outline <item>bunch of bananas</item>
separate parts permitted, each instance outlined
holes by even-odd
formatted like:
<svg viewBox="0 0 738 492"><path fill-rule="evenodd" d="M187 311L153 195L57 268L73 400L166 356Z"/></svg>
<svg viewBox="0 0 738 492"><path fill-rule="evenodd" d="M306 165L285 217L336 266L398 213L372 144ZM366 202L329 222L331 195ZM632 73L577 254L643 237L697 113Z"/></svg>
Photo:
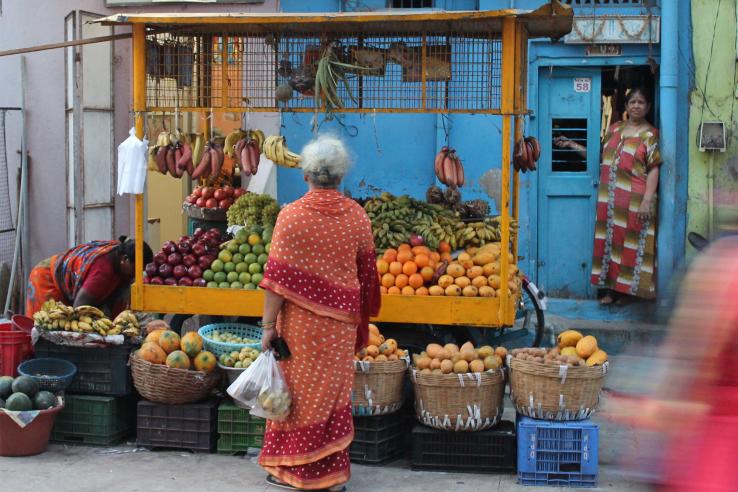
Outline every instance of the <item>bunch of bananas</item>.
<svg viewBox="0 0 738 492"><path fill-rule="evenodd" d="M140 331L136 317L131 311L124 311L112 322L101 310L93 306L79 306L75 308L50 299L43 304L41 310L34 313L33 318L37 327L50 331L66 331L82 333L94 333L104 336L122 334L131 337L138 336Z"/></svg>
<svg viewBox="0 0 738 492"><path fill-rule="evenodd" d="M487 243L501 241L501 225L500 216L484 218L484 220L470 223L459 222L455 227L455 236L457 245L462 248L473 246L480 246ZM512 241L517 227L516 221L511 220L510 230Z"/></svg>
<svg viewBox="0 0 738 492"><path fill-rule="evenodd" d="M301 159L300 155L293 153L287 148L285 136L267 136L263 143L262 150L266 157L276 164L289 168L299 168Z"/></svg>
<svg viewBox="0 0 738 492"><path fill-rule="evenodd" d="M410 234L417 234L421 236L429 247L435 249L443 238L439 230L440 222L445 219L452 219L458 216L453 212L445 209L441 206L417 200L405 195L396 197L386 192L377 197L369 200L365 203L364 207L372 223L372 229L376 247L382 250L408 242Z"/></svg>
<svg viewBox="0 0 738 492"><path fill-rule="evenodd" d="M250 140L254 140L257 145L259 150L261 151L265 142L266 137L263 131L259 129L247 130L237 129L226 136L224 144L224 153L232 158L236 157L236 144L241 140L245 139Z"/></svg>

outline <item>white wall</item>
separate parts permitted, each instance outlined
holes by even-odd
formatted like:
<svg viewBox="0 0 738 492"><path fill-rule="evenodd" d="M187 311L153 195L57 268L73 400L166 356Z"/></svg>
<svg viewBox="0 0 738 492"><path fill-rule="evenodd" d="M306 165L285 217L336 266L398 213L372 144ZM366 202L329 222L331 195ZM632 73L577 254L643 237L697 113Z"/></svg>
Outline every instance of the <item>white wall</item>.
<svg viewBox="0 0 738 492"><path fill-rule="evenodd" d="M42 259L66 249L65 182L65 75L64 50L58 49L26 54L27 75L26 102L30 157L29 205L30 235L28 240L31 266ZM248 5L167 5L146 7L106 9L104 0L13 0L4 2L0 19L0 51L64 41L64 17L75 9L103 15L119 12L195 12L276 11L277 0L266 0L264 4ZM126 138L131 125L130 40L115 41L114 81L116 145ZM0 106L21 106L20 56L0 57ZM133 229L131 199L126 196L116 199L115 215L116 235L130 234ZM7 139L11 195L14 194L16 174L20 161L15 151L20 149L19 133L11 129ZM116 33L129 32L128 28L116 27Z"/></svg>

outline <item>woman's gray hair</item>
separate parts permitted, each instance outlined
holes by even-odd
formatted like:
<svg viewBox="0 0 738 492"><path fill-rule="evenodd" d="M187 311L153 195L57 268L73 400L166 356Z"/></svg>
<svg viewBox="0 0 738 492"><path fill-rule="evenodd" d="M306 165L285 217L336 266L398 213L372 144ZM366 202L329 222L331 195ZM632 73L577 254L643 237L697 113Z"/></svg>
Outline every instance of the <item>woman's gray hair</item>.
<svg viewBox="0 0 738 492"><path fill-rule="evenodd" d="M301 154L302 158L301 167L303 171L314 185L321 187L337 187L350 168L351 162L351 157L344 143L336 137L329 135L321 135L307 144L303 149Z"/></svg>

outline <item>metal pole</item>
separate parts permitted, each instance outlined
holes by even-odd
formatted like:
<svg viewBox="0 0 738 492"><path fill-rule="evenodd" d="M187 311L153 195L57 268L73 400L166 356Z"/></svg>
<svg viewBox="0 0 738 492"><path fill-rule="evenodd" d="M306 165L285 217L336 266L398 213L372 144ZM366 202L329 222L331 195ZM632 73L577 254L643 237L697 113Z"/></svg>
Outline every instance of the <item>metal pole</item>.
<svg viewBox="0 0 738 492"><path fill-rule="evenodd" d="M135 122L136 135L139 139L143 139L145 134L146 86L146 47L145 24L133 24L133 31L132 55L133 61L133 106ZM135 194L135 246L136 250L135 263L135 282L131 290L131 307L140 311L143 307L143 275L144 209L144 194Z"/></svg>

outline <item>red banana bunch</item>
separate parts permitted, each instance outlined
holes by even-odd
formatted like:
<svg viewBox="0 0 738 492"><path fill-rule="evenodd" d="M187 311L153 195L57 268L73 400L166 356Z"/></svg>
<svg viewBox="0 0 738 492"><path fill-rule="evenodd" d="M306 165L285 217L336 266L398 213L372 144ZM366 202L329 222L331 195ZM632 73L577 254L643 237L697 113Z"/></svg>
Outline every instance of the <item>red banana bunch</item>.
<svg viewBox="0 0 738 492"><path fill-rule="evenodd" d="M536 164L540 157L541 148L538 140L534 137L526 137L516 142L513 155L513 165L514 169L521 172L534 171L537 169Z"/></svg>
<svg viewBox="0 0 738 492"><path fill-rule="evenodd" d="M434 162L434 169L436 176L440 182L448 186L460 187L464 185L465 181L464 169L461 160L455 150L445 146L437 153Z"/></svg>

